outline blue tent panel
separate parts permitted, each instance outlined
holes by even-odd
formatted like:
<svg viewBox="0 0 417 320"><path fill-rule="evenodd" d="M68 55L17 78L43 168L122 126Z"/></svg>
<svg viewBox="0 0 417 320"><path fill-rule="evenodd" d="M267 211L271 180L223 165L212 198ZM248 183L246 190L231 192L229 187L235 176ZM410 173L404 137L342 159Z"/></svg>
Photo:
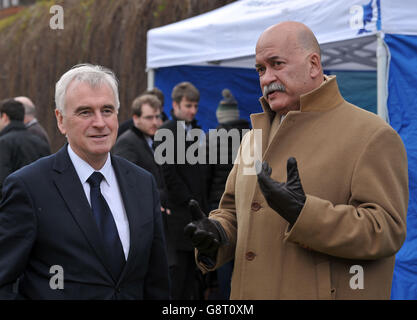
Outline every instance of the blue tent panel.
<svg viewBox="0 0 417 320"><path fill-rule="evenodd" d="M196 117L199 123L206 132L208 129L217 127L216 110L218 105L222 98L221 92L225 88L230 89L238 102L241 117L249 121L249 115L253 113L261 112L262 110L258 100L261 95L261 91L257 72L253 69L245 68L236 68L209 66L176 66L157 69L155 75L155 86L162 90L165 96L165 104L164 109L167 115L169 115L172 107L171 93L174 86L180 82L185 81L190 81L199 89L201 97L200 96L199 110ZM336 74L340 90L345 99L352 103L372 112L376 113L376 72L372 71L355 72L345 71L325 71L329 74Z"/></svg>
<svg viewBox="0 0 417 320"><path fill-rule="evenodd" d="M331 75L336 75L340 91L345 100L370 112L377 113L377 78L376 71L341 71L325 70L325 73Z"/></svg>
<svg viewBox="0 0 417 320"><path fill-rule="evenodd" d="M392 126L400 135L405 145L407 152L409 171L409 202L407 218L407 237L403 246L396 256L396 261L391 298L394 299L417 299L417 187L417 89L417 78L416 74L417 66L417 36L393 35L386 35L385 40L390 50L391 56L388 84L389 92L388 101L390 122Z"/></svg>
<svg viewBox="0 0 417 320"><path fill-rule="evenodd" d="M261 90L259 84L258 75L254 69L235 68L194 66L177 66L157 69L155 79L155 86L162 90L165 96L165 104L164 109L166 114L169 115L172 108L172 104L171 93L174 86L183 81L188 81L194 84L200 90L200 97L199 110L196 117L200 126L206 131L217 126L216 110L219 103L223 98L221 93L223 89L228 88L232 92L238 103L241 118L249 120L249 114L263 111L258 100L261 95Z"/></svg>

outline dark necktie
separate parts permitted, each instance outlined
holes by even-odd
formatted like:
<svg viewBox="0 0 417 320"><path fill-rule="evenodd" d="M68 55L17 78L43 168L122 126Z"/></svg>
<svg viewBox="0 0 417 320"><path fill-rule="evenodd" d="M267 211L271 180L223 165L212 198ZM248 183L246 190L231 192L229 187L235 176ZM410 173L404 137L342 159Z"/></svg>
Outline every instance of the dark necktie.
<svg viewBox="0 0 417 320"><path fill-rule="evenodd" d="M101 182L104 177L100 172L95 172L86 180L90 185L90 193L92 212L102 236L106 252L108 252L110 258L109 262L113 273L118 279L125 263L125 258L123 249L115 222L113 216L109 207L101 192L100 185Z"/></svg>

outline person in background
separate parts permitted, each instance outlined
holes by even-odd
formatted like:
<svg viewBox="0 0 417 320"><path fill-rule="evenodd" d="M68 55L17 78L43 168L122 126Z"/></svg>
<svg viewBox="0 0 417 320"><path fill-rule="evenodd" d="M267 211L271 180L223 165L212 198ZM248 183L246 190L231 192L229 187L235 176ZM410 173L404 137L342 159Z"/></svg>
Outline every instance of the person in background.
<svg viewBox="0 0 417 320"><path fill-rule="evenodd" d="M251 115L253 130L244 136L236 161L230 174L219 207L207 218L196 205L192 206L194 219L186 228L186 233L197 250L196 259L200 268L205 271L212 271L231 259L235 259L231 289L231 299L389 299L396 251L401 248L406 236L406 218L408 199L408 176L406 151L399 135L380 117L348 103L340 94L335 76L325 76L322 69L320 47L312 31L301 22L286 21L267 28L258 39L256 46L256 66L263 95L260 100L264 113Z"/></svg>
<svg viewBox="0 0 417 320"><path fill-rule="evenodd" d="M158 128L162 125L160 108L161 102L155 95L145 94L136 98L132 103L132 117L134 126L119 136L112 150L113 154L122 157L152 173L156 181L159 191L161 202L161 209L163 213L170 213L168 206L168 200L162 169L156 162L154 158L153 142L153 138Z"/></svg>
<svg viewBox="0 0 417 320"><path fill-rule="evenodd" d="M7 176L19 169L41 158L50 154L50 149L48 144L36 135L31 134L25 126L23 122L25 111L22 103L14 99L8 99L0 102L0 199L2 198L1 193L3 183Z"/></svg>
<svg viewBox="0 0 417 320"><path fill-rule="evenodd" d="M169 130L174 138L174 154L172 155L173 163L166 163L162 165L171 212L167 217L167 242L174 247L174 258L170 270L172 285L172 300L203 299L202 276L201 271L197 270L194 260L194 251L188 239L184 236L183 229L191 220L188 203L193 199L199 202L204 208L208 208L206 194L206 177L205 166L199 163L193 164L188 162L186 155L188 148L195 143L197 138L187 140L186 136L192 129L200 128L196 123L195 117L197 113L200 94L197 88L191 82L181 82L174 87L172 93L172 113L173 119L166 122L161 126L160 130L164 129ZM184 146L183 155L177 153L179 142ZM155 149L164 142L155 140ZM180 164L179 158L186 159Z"/></svg>
<svg viewBox="0 0 417 320"><path fill-rule="evenodd" d="M161 119L162 123L169 119L168 118L164 111L164 96L163 92L159 89L155 87L153 89L149 89L145 91L142 95L147 94L153 95L157 97L160 101L160 107ZM134 126L133 120L134 119L130 118L120 124L118 132L118 137L122 135L124 132L128 130Z"/></svg>
<svg viewBox="0 0 417 320"><path fill-rule="evenodd" d="M165 102L163 93L159 88L155 87L154 88L146 90L143 94L150 94L156 96L160 101L161 102L160 107L161 118L162 122L169 120L169 119L165 112L164 111L164 102Z"/></svg>
<svg viewBox="0 0 417 320"><path fill-rule="evenodd" d="M25 110L25 114L23 122L30 133L32 133L40 137L41 138L50 145L50 140L48 135L46 131L43 127L38 121L36 117L36 108L33 102L27 97L23 96L13 98L17 101L21 102L23 105Z"/></svg>
<svg viewBox="0 0 417 320"><path fill-rule="evenodd" d="M207 135L208 156L211 150L217 150L217 155L215 163L210 164L210 160L208 158L208 171L207 175L208 195L208 199L210 210L217 209L222 195L224 191L227 178L232 168L241 141L244 134L250 129L250 125L248 121L244 119L240 119L238 104L232 93L227 89L223 89L222 94L223 98L218 105L216 112L216 116L219 124L216 128L216 135L211 136ZM218 299L229 299L230 293L230 285L233 267L233 260L226 263L217 270L217 281L220 293ZM215 272L208 275L214 276ZM237 138L237 142L232 140Z"/></svg>

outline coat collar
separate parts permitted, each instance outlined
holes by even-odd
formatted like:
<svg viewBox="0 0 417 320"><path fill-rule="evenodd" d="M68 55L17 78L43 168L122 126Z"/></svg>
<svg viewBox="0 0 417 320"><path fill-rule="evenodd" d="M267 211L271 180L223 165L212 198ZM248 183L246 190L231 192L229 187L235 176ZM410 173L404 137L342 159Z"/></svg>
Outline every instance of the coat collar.
<svg viewBox="0 0 417 320"><path fill-rule="evenodd" d="M15 131L19 131L26 130L26 128L23 122L19 121L12 120L9 124L0 131L0 136L2 136L10 132Z"/></svg>
<svg viewBox="0 0 417 320"><path fill-rule="evenodd" d="M344 100L340 93L336 79L336 76L325 76L326 81L322 85L315 89L307 93L300 96L300 112L320 112L328 111L340 105ZM271 109L268 103L264 97L261 97L259 100L263 109L264 113L268 114L272 120L275 114Z"/></svg>
<svg viewBox="0 0 417 320"><path fill-rule="evenodd" d="M300 111L291 111L287 114L295 113L320 112L330 111L335 108L343 102L344 100L339 91L336 79L336 76L325 76L326 81L319 87L305 94L300 97ZM271 123L276 113L270 109L271 108L263 96L259 100L264 112L262 113L250 114L253 129L262 129L262 155L264 156L268 148L269 135Z"/></svg>
<svg viewBox="0 0 417 320"><path fill-rule="evenodd" d="M140 141L147 152L153 157L153 151L151 146L149 146L148 142L144 133L136 127L135 126L130 129ZM138 148L138 150L142 150L142 147ZM153 137L151 137L152 139L153 141Z"/></svg>
<svg viewBox="0 0 417 320"><path fill-rule="evenodd" d="M190 123L193 129L194 128L202 128L197 124L197 120L194 118ZM180 119L176 117L173 111L173 108L171 111L171 116L173 121L184 121L185 123L185 120ZM188 124L187 122L186 124Z"/></svg>

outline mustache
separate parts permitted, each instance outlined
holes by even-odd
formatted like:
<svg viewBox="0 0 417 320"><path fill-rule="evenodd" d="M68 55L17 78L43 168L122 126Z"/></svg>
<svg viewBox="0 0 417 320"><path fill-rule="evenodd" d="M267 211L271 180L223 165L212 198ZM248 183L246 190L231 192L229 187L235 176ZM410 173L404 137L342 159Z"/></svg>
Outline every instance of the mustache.
<svg viewBox="0 0 417 320"><path fill-rule="evenodd" d="M268 94L274 91L285 92L286 89L284 85L280 84L276 83L278 82L274 82L268 85L264 86L263 90L263 94L265 98L266 98Z"/></svg>

